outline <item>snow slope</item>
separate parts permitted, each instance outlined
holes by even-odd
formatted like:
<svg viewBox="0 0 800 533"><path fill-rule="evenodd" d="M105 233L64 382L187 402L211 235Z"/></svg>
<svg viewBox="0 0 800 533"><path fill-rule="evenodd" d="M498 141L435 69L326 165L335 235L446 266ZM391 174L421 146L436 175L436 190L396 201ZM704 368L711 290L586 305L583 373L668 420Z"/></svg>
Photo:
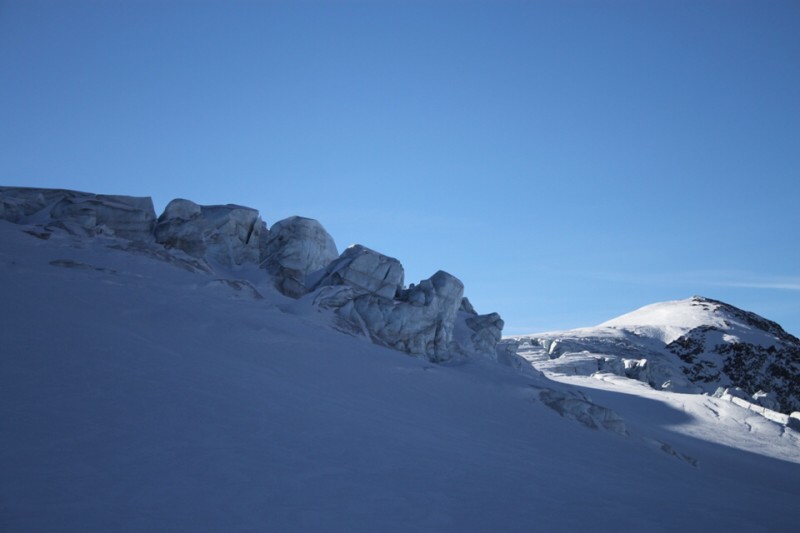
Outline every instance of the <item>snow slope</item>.
<svg viewBox="0 0 800 533"><path fill-rule="evenodd" d="M186 255L110 237L78 238L57 230L46 240L33 228L0 221L0 528L5 531L659 531L722 529L730 531L791 531L800 519L800 450L796 433L728 402L702 396L654 392L639 382L614 376L576 377L570 385L552 381L525 367L516 355L509 355L509 367L479 359L460 364L437 365L334 331L326 313L276 293L262 272L240 267L205 271ZM593 430L575 420L581 390L598 404L610 406L625 420L624 432Z"/></svg>

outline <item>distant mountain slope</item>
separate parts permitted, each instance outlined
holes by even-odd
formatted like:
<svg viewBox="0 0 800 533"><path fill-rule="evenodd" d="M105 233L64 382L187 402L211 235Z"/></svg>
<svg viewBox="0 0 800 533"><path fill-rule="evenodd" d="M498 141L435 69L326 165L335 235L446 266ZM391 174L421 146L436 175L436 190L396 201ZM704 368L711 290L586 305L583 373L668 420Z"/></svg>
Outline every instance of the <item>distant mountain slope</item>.
<svg viewBox="0 0 800 533"><path fill-rule="evenodd" d="M715 300L696 296L690 299L653 304L603 323L595 327L517 337L505 341L507 349L518 346L520 355L534 362L537 367L577 374L589 374L599 371L611 372L644 381L655 388L686 392L713 392L719 387L739 387L761 405L784 412L800 411L800 340L784 331L779 325L755 314Z"/></svg>

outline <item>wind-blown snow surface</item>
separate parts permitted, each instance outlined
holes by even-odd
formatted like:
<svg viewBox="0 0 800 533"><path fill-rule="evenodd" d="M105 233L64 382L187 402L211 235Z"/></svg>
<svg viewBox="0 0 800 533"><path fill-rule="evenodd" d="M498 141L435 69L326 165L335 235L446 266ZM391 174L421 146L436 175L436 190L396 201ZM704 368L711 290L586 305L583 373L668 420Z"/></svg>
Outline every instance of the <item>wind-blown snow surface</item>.
<svg viewBox="0 0 800 533"><path fill-rule="evenodd" d="M568 391L570 387L480 359L459 365L435 365L332 330L325 314L275 293L262 271L234 270L205 273L189 258L111 238L77 239L57 231L47 240L24 232L27 228L0 221L0 333L0 531L401 531L668 530L789 531L800 520L800 457L797 434L729 403L703 396L658 393L633 380L582 378L595 402L613 407L625 419L628 435L589 429L536 401L539 387Z"/></svg>

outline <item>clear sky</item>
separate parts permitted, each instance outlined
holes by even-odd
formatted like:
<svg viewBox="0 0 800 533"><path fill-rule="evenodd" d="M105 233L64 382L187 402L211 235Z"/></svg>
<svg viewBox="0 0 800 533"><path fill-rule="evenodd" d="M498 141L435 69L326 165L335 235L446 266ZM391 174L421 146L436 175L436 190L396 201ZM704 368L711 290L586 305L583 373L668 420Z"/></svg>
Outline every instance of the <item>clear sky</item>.
<svg viewBox="0 0 800 533"><path fill-rule="evenodd" d="M705 295L762 314L800 336L800 2L795 0L533 1L278 1L266 2L0 0L0 184L152 196L159 211L175 196L204 204L235 203L258 208L268 225L295 213L320 220L342 248L357 242L402 260L409 284L443 269L461 278L478 312L500 311L511 334L593 325L651 302Z"/></svg>

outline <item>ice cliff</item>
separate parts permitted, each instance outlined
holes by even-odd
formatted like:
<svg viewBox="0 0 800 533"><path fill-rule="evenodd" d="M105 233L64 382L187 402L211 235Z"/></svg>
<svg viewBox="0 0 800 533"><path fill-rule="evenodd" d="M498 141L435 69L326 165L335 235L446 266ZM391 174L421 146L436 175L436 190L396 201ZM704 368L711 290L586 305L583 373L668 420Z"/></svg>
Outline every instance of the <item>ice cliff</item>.
<svg viewBox="0 0 800 533"><path fill-rule="evenodd" d="M342 331L367 337L376 343L440 363L456 357L496 357L495 347L501 337L503 321L496 313L478 315L464 296L464 286L456 277L442 271L416 284L404 286L404 272L400 261L359 245L351 246L339 255L333 238L317 220L297 216L278 221L269 229L256 209L235 205L200 205L185 199L172 200L157 218L151 198L92 194L70 190L0 187L0 219L29 226L43 240L54 231L65 231L81 239L101 235L123 239L132 243L127 249L146 247L154 255L204 272L234 271L247 265L258 266L282 294L293 299L307 298L315 307L332 313L333 324Z"/></svg>

